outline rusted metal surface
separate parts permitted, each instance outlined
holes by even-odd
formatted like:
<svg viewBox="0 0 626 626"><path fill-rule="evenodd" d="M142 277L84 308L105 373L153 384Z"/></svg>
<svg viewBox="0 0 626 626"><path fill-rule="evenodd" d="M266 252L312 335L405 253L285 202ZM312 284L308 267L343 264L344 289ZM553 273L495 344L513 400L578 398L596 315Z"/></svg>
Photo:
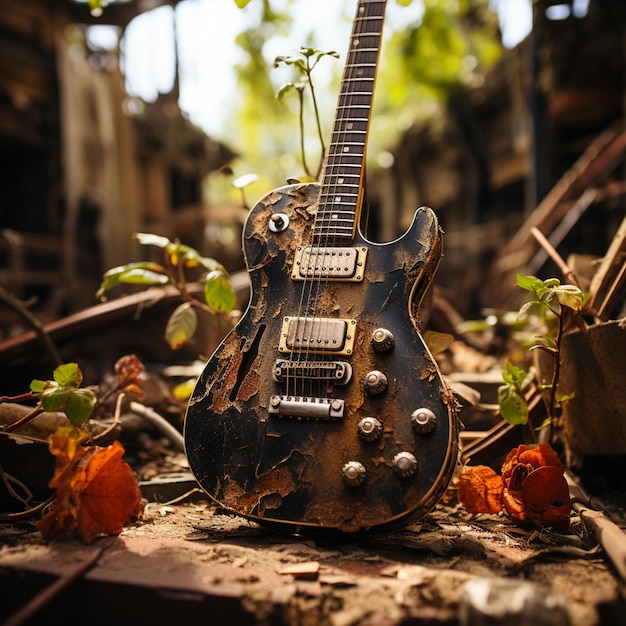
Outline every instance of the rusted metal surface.
<svg viewBox="0 0 626 626"><path fill-rule="evenodd" d="M359 236L349 245L369 248L363 281L292 280L292 269L297 247L310 242L319 185L289 185L266 196L252 210L244 228L244 252L252 285L250 307L207 364L190 402L185 427L186 448L192 470L207 493L226 509L259 521L347 532L383 528L406 523L429 510L445 490L455 465L457 453L457 423L452 397L418 331L417 309L441 258L441 234L432 210L420 209L405 236L391 244L373 244ZM274 372L277 361L286 357L280 352L281 336L288 316L354 321L353 345L339 355L312 354L309 360L342 359L350 364L353 374L349 384L333 385L327 380L275 381ZM276 396L289 398L338 399L345 404L344 418L329 421L301 420L268 411L270 400ZM437 417L435 430L422 436L411 427L411 414L419 408L429 408ZM394 456L405 451L415 455L419 468L414 476L400 479L394 472ZM368 477L358 488L345 485L341 467L353 459L363 464ZM358 436L358 421L372 415L383 424L382 436L373 443ZM392 349L375 351L370 339L377 328L390 329L395 340ZM387 379L386 390L377 395L366 390L367 375L381 371ZM278 234L268 228L273 214L287 215L289 227Z"/></svg>

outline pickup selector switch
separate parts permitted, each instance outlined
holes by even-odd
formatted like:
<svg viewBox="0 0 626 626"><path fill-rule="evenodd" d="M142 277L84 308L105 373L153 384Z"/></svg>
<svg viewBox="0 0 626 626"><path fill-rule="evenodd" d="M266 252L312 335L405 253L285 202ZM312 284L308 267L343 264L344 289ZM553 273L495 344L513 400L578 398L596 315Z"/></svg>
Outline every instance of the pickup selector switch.
<svg viewBox="0 0 626 626"><path fill-rule="evenodd" d="M393 459L393 468L396 475L402 478L407 478L412 476L416 473L418 464L416 458L412 453L404 451L395 455Z"/></svg>
<svg viewBox="0 0 626 626"><path fill-rule="evenodd" d="M394 337L392 333L388 329L384 328L377 328L372 334L371 340L372 346L376 352L384 352L389 350L393 347L394 343Z"/></svg>
<svg viewBox="0 0 626 626"><path fill-rule="evenodd" d="M364 384L366 392L370 395L377 395L383 392L387 387L388 381L386 375L379 371L373 370L366 375L364 379Z"/></svg>
<svg viewBox="0 0 626 626"><path fill-rule="evenodd" d="M349 461L343 466L342 471L343 477L346 484L351 487L357 487L363 484L366 476L366 468L358 461Z"/></svg>
<svg viewBox="0 0 626 626"><path fill-rule="evenodd" d="M382 433L382 425L380 421L374 417L367 416L359 421L358 426L358 431L359 435L364 441L371 442L378 440Z"/></svg>
<svg viewBox="0 0 626 626"><path fill-rule="evenodd" d="M424 408L419 408L412 413L410 420L414 429L418 434L423 435L430 433L435 428L437 420L436 416L430 409Z"/></svg>

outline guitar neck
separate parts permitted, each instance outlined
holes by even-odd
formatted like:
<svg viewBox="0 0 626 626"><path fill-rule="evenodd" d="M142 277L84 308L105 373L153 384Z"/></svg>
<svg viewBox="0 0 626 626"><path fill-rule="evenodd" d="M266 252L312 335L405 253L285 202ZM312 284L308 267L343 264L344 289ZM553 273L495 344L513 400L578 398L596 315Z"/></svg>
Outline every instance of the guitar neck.
<svg viewBox="0 0 626 626"><path fill-rule="evenodd" d="M365 164L365 157L375 79L378 63L386 0L359 0L342 79L331 143L324 163L320 196L314 227L314 240L318 244L349 242L353 241L360 216Z"/></svg>

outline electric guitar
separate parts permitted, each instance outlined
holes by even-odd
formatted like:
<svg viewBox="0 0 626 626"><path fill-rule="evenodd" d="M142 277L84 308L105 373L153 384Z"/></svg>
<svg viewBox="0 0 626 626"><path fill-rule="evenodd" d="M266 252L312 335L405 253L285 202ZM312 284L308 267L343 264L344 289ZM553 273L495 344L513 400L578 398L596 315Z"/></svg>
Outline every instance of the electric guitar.
<svg viewBox="0 0 626 626"><path fill-rule="evenodd" d="M418 308L439 264L442 244L440 228L431 208L419 208L408 231L394 243L374 244L363 237L358 228L363 192L365 151L386 1L359 0L341 85L332 139L319 183L289 184L266 195L251 209L243 231L244 255L251 282L251 299L247 310L207 363L191 397L186 415L184 434L189 466L203 490L224 509L255 521L303 532L309 529L349 533L383 530L406 525L431 510L447 488L458 458L456 404L419 332Z"/></svg>

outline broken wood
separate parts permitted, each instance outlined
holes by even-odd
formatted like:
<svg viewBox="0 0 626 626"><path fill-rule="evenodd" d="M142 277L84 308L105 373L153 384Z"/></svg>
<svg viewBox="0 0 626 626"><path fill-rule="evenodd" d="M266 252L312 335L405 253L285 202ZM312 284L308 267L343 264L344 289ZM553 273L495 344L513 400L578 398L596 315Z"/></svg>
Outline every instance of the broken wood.
<svg viewBox="0 0 626 626"><path fill-rule="evenodd" d="M616 311L616 307L620 304L619 299L626 284L626 218L624 218L608 250L591 282L589 307L595 312L596 318L600 321L608 321Z"/></svg>
<svg viewBox="0 0 626 626"><path fill-rule="evenodd" d="M570 472L566 471L565 476L572 500L572 508L579 516L585 528L602 547L622 579L626 583L626 534L613 522L595 507L591 506L591 498L574 478Z"/></svg>
<svg viewBox="0 0 626 626"><path fill-rule="evenodd" d="M561 178L531 214L519 230L502 250L490 269L486 287L490 298L496 297L500 299L498 306L509 307L515 284L514 276L516 272L523 271L530 264L537 249L531 230L536 227L548 239L572 209L582 214L586 204L603 195L595 191L624 160L626 153L626 132L623 119L621 121L600 134L587 148L574 164ZM535 263L533 267L534 272L539 269Z"/></svg>

